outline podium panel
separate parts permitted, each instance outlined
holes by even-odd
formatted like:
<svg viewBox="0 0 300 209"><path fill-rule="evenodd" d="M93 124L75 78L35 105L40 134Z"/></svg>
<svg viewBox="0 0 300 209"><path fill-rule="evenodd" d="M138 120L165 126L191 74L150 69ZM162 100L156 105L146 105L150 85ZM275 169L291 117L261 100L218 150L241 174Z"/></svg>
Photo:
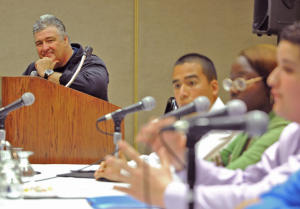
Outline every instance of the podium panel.
<svg viewBox="0 0 300 209"><path fill-rule="evenodd" d="M89 164L98 160L114 151L113 137L98 132L96 128L96 120L101 116L120 108L119 107L95 97L86 94L70 88L59 85L38 77L20 76L22 77L2 77L2 105L5 106L18 99L26 92L30 92L34 94L35 98L35 102L30 106L23 107L9 113L5 121L6 139L15 147L21 147L25 150L33 151L34 155L30 158L30 162L41 164L47 163L72 164ZM99 123L99 127L105 132L114 133L114 124L112 120ZM122 124L122 133L124 137L124 124Z"/></svg>

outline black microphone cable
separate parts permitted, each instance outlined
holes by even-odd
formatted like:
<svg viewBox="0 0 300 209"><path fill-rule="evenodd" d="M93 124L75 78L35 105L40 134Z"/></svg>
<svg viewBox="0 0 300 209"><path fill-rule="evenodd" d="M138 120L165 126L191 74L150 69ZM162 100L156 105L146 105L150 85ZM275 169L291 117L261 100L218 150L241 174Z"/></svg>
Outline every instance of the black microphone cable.
<svg viewBox="0 0 300 209"><path fill-rule="evenodd" d="M102 157L102 158L84 167L77 170L71 170L71 172L85 172L83 170L94 165L96 165L102 162L105 158L106 157ZM116 150L109 154L107 155L114 155L118 152L120 151L117 149Z"/></svg>
<svg viewBox="0 0 300 209"><path fill-rule="evenodd" d="M109 133L103 130L98 126L99 122L100 121L96 121L96 129L101 133L105 135L111 136L115 135L113 133Z"/></svg>
<svg viewBox="0 0 300 209"><path fill-rule="evenodd" d="M71 170L71 173L79 172L83 172L85 171L81 171L93 165L99 164L99 163L103 161L105 157L102 157L102 158L92 163L77 170ZM34 180L34 182L36 182L48 180L53 179L59 177L63 177L58 175L61 175L59 174L58 174L55 176L42 179ZM111 153L110 154L110 155L114 155L115 153L119 151L120 150L116 150Z"/></svg>
<svg viewBox="0 0 300 209"><path fill-rule="evenodd" d="M143 188L144 192L144 196L145 202L148 202L147 207L148 209L152 209L153 208L151 203L150 188L149 180L148 182L147 179L149 179L149 164L143 160L145 163L143 165L143 178L144 186ZM94 162L89 165L77 170L71 170L71 172L84 172L83 170L93 165L99 164L99 163L103 161L105 157L104 157L99 160ZM119 151L120 150L116 150L109 155L113 155ZM154 208L156 209L159 207L155 206ZM53 177L52 178L48 178L48 179L52 179ZM46 178L45 180L47 180Z"/></svg>

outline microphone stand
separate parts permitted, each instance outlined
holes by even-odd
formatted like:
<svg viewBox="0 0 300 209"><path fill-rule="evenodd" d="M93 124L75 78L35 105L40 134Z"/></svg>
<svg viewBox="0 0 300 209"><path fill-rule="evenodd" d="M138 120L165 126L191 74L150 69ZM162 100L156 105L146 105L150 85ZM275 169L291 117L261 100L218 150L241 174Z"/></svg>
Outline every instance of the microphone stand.
<svg viewBox="0 0 300 209"><path fill-rule="evenodd" d="M118 157L119 155L118 151L119 149L118 145L118 141L122 139L121 127L121 123L124 117L115 117L117 118L113 118L114 124L114 128L113 141L115 145L115 156Z"/></svg>
<svg viewBox="0 0 300 209"><path fill-rule="evenodd" d="M114 117L112 118L114 122L114 130L113 139L115 146L115 156L118 157L118 146L117 142L122 139L121 128L121 123L124 117L125 116L120 116L122 117ZM90 171L83 171L83 169L90 166L91 165L87 166L78 170L73 170L69 173L62 174L58 174L57 177L74 177L85 178L89 178L90 176L94 177L93 176L94 171L91 176L90 173L91 175Z"/></svg>
<svg viewBox="0 0 300 209"><path fill-rule="evenodd" d="M189 130L189 132L187 134L187 141L186 146L188 149L187 157L188 161L187 170L187 180L189 187L188 199L189 209L193 209L195 204L194 201L195 199L194 186L196 179L196 155L195 144L199 141L201 137L207 133L209 131L203 130L200 133L199 130L195 131L194 131L192 126Z"/></svg>
<svg viewBox="0 0 300 209"><path fill-rule="evenodd" d="M12 159L12 154L10 149L11 147L10 143L7 141L6 140L5 122L6 116L0 118L0 163L1 163L8 159Z"/></svg>
<svg viewBox="0 0 300 209"><path fill-rule="evenodd" d="M6 117L2 117L4 118L0 118L0 150L5 150L3 149L9 145L7 141L6 143L6 136L5 125L5 121Z"/></svg>

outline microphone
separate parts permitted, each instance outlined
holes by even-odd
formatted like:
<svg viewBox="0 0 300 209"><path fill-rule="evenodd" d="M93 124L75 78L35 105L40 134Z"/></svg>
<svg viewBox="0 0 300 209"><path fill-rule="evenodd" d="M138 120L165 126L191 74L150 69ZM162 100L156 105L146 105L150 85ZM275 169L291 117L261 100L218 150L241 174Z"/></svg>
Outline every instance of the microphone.
<svg viewBox="0 0 300 209"><path fill-rule="evenodd" d="M192 113L197 112L204 112L208 110L210 106L210 102L208 98L204 96L199 96L192 102L188 104L170 112L160 117L161 119L164 118L174 116L178 119L179 118L182 116Z"/></svg>
<svg viewBox="0 0 300 209"><path fill-rule="evenodd" d="M185 134L189 133L193 133L197 134L197 132L207 131L214 130L243 130L247 132L251 136L258 136L264 133L267 129L269 119L267 114L264 112L255 110L241 116L225 116L209 118L200 118L191 122L185 120L181 120L176 122L170 126L165 127L160 131L173 130L180 131L185 133Z"/></svg>
<svg viewBox="0 0 300 209"><path fill-rule="evenodd" d="M188 119L189 123L190 122L194 121L200 118L209 118L221 116L232 116L245 114L247 111L247 107L245 103L241 100L237 99L233 99L235 100L230 100L226 105L225 107L218 109L217 110L202 114L199 115Z"/></svg>
<svg viewBox="0 0 300 209"><path fill-rule="evenodd" d="M23 94L21 98L10 104L4 107L1 107L0 110L0 118L2 119L6 117L8 113L19 108L23 106L28 106L34 103L35 98L33 94L29 92L27 92Z"/></svg>
<svg viewBox="0 0 300 209"><path fill-rule="evenodd" d="M137 103L129 106L122 109L119 109L111 113L105 115L98 119L97 122L99 122L111 119L116 120L114 119L119 119L123 118L126 114L131 113L138 111L143 111L141 110L149 111L153 109L155 107L156 103L155 99L153 97L149 96L147 96Z"/></svg>
<svg viewBox="0 0 300 209"><path fill-rule="evenodd" d="M86 57L90 57L93 51L93 48L89 46L86 46L84 50L84 54Z"/></svg>
<svg viewBox="0 0 300 209"><path fill-rule="evenodd" d="M30 75L31 76L38 76L37 70L36 72L35 70L31 72Z"/></svg>

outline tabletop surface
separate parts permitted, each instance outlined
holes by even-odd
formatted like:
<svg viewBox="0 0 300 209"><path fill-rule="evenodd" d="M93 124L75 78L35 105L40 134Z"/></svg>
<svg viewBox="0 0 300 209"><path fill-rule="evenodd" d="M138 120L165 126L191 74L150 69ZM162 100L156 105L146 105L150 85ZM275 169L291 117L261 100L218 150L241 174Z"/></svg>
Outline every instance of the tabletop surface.
<svg viewBox="0 0 300 209"><path fill-rule="evenodd" d="M70 172L72 170L76 170L84 167L85 165L55 164L33 164L34 171L38 171L42 173L32 178L30 182L24 184L23 186L25 190L24 194L24 198L18 199L0 199L0 208L6 209L17 208L28 208L32 209L39 208L68 208L89 209L93 208L87 202L86 198L90 197L94 197L118 195L126 195L113 189L113 185L127 185L122 183L116 183L100 181L96 181L95 179L87 178L60 177L56 177L57 174L62 174ZM98 168L98 166L88 167L88 170L94 170Z"/></svg>

